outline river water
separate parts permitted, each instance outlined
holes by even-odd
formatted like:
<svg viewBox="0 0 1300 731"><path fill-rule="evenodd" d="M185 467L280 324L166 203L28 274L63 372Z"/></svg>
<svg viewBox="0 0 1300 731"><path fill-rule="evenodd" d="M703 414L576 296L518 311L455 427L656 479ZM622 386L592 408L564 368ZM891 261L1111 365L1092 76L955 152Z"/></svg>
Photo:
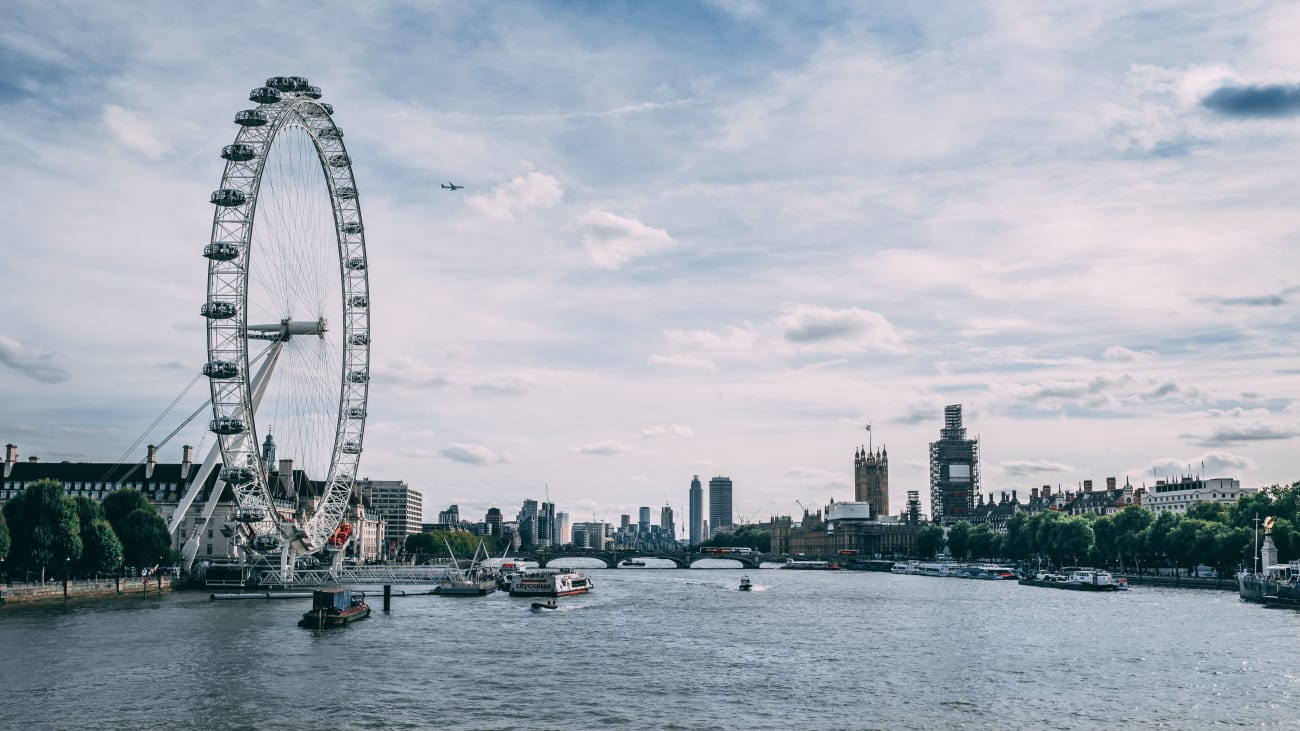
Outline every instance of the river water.
<svg viewBox="0 0 1300 731"><path fill-rule="evenodd" d="M658 569L589 570L596 588L590 595L561 599L561 610L534 614L529 600L498 594L480 598L396 597L385 615L379 595L370 598L374 616L344 629L313 631L295 627L307 600L216 602L197 592L0 609L0 729L158 728L609 729L1193 729L1227 727L1300 729L1300 612L1243 604L1230 592L1143 587L1125 593L1089 594L990 582L873 573L764 570L748 572L757 589L739 593L740 570Z"/></svg>

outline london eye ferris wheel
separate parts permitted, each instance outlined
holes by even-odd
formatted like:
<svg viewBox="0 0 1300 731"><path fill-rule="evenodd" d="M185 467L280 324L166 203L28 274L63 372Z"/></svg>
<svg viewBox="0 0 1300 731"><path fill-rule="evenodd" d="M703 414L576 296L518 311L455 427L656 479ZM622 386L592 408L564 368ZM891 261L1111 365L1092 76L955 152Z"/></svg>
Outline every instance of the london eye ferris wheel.
<svg viewBox="0 0 1300 731"><path fill-rule="evenodd" d="M207 359L202 372L210 380L212 413L209 429L217 436L222 468L218 476L234 493L240 544L252 555L279 554L286 565L294 556L327 548L346 513L363 446L369 385L370 298L363 222L351 162L330 104L319 101L322 92L303 77L272 77L249 94L256 106L234 114L239 133L220 152L226 163L219 188L210 197L215 209L210 243L202 251L208 260L207 295L200 314L206 319ZM301 482L312 491L310 500L299 499Z"/></svg>

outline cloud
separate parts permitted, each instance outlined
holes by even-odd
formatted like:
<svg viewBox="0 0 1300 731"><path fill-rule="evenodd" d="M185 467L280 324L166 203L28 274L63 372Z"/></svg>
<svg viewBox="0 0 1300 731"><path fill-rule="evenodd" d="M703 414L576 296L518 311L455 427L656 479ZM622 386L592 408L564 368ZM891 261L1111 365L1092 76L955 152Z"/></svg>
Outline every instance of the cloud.
<svg viewBox="0 0 1300 731"><path fill-rule="evenodd" d="M1237 443L1282 440L1288 440L1300 435L1300 431L1293 428L1278 428L1260 423L1248 425L1225 425L1215 426L1209 436L1201 437L1199 443L1203 446L1212 447L1225 446ZM1183 435L1188 438L1193 435Z"/></svg>
<svg viewBox="0 0 1300 731"><path fill-rule="evenodd" d="M674 355L650 354L649 361L653 364L685 367L709 370L715 370L717 366L715 363L707 359L678 354Z"/></svg>
<svg viewBox="0 0 1300 731"><path fill-rule="evenodd" d="M484 195L472 196L467 199L467 204L481 213L495 218L512 219L518 213L537 208L548 208L556 204L561 200L563 193L562 186L557 178L548 174L534 171L522 176L518 176L506 183L496 186L490 196Z"/></svg>
<svg viewBox="0 0 1300 731"><path fill-rule="evenodd" d="M1246 296L1223 298L1216 298L1209 300L1218 304L1229 306L1270 307L1280 306L1286 303L1285 297L1280 294L1270 294L1266 295Z"/></svg>
<svg viewBox="0 0 1300 731"><path fill-rule="evenodd" d="M1249 409L1245 409L1241 407L1236 407L1227 410L1219 409L1209 409L1207 412L1209 416L1216 418L1234 418L1255 417L1253 418L1267 417L1270 413L1268 409L1263 408Z"/></svg>
<svg viewBox="0 0 1300 731"><path fill-rule="evenodd" d="M1189 469L1194 473L1199 472L1203 478L1218 476L1231 476L1231 473L1255 469L1255 462L1248 458L1230 453L1214 451L1182 460L1171 458L1158 459L1149 463L1147 471L1154 471L1162 480L1168 476L1185 474Z"/></svg>
<svg viewBox="0 0 1300 731"><path fill-rule="evenodd" d="M694 437L694 430L688 426L674 424L672 425L655 425L642 429L638 435L639 439L650 439L671 434L683 437Z"/></svg>
<svg viewBox="0 0 1300 731"><path fill-rule="evenodd" d="M471 390L482 393L501 396L522 394L528 391L534 384L532 379L522 376L503 376L492 380L484 380L471 386Z"/></svg>
<svg viewBox="0 0 1300 731"><path fill-rule="evenodd" d="M111 135L120 143L150 158L158 158L170 151L171 146L159 137L150 123L136 114L116 105L110 104L104 107L103 120Z"/></svg>
<svg viewBox="0 0 1300 731"><path fill-rule="evenodd" d="M785 341L799 345L839 352L869 349L900 350L901 338L887 319L878 313L857 308L837 309L809 305L797 304L786 308L778 319Z"/></svg>
<svg viewBox="0 0 1300 731"><path fill-rule="evenodd" d="M468 464L481 466L493 463L507 463L513 461L507 454L498 455L486 446L474 444L453 443L448 445L439 451L440 456L450 460Z"/></svg>
<svg viewBox="0 0 1300 731"><path fill-rule="evenodd" d="M60 357L58 354L46 351L33 351L12 338L0 334L0 363L38 382L52 384L66 382L71 377L67 371L53 362Z"/></svg>
<svg viewBox="0 0 1300 731"><path fill-rule="evenodd" d="M676 243L666 231L648 226L636 220L619 216L605 211L593 210L580 220L582 242L593 265L602 269L615 270L632 259L674 247Z"/></svg>
<svg viewBox="0 0 1300 731"><path fill-rule="evenodd" d="M1058 473L1071 471L1075 468L1063 464L1042 460L1032 461L1012 460L1000 463L1001 468L1009 475L1021 476L1048 473Z"/></svg>
<svg viewBox="0 0 1300 731"><path fill-rule="evenodd" d="M602 456L610 456L627 451L627 447L622 442L615 440L608 440L571 448L571 452L578 454Z"/></svg>
<svg viewBox="0 0 1300 731"><path fill-rule="evenodd" d="M1113 346L1108 348L1104 351L1102 356L1104 360L1115 362L1134 362L1139 360L1143 360L1155 357L1155 353L1148 351L1135 351L1122 346Z"/></svg>
<svg viewBox="0 0 1300 731"><path fill-rule="evenodd" d="M1272 85L1233 85L1220 87L1206 96L1201 103L1207 109L1229 117L1246 118L1280 118L1294 116L1300 114L1300 84L1276 84Z"/></svg>

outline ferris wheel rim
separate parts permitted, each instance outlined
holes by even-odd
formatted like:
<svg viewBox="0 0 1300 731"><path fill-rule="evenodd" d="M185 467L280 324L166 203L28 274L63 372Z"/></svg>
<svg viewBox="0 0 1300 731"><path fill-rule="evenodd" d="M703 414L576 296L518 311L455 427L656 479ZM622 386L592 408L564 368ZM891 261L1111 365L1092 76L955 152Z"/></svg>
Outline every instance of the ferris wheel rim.
<svg viewBox="0 0 1300 731"><path fill-rule="evenodd" d="M249 94L256 107L235 114L240 128L233 143L221 149L226 163L220 186L209 199L215 205L212 234L203 254L209 259L207 298L200 312L206 319L207 356L204 372L211 382L213 418L209 425L220 443L222 470L218 481L229 484L236 499L239 519L247 525L254 551L266 552L290 544L298 553L323 548L345 514L363 447L368 401L370 337L370 298L364 230L353 168L330 105L318 101L321 92L299 77L273 77ZM333 219L341 298L341 355L334 433L323 492L315 512L302 525L279 521L266 476L269 470L258 447L257 404L266 379L255 385L249 349L249 339L270 340L268 361L258 367L269 371L289 337L312 333L312 323L283 320L279 326L248 323L250 270L256 272L252 243L266 162L273 146L286 129L301 129L309 137L326 184ZM327 324L322 316L314 332L322 336Z"/></svg>

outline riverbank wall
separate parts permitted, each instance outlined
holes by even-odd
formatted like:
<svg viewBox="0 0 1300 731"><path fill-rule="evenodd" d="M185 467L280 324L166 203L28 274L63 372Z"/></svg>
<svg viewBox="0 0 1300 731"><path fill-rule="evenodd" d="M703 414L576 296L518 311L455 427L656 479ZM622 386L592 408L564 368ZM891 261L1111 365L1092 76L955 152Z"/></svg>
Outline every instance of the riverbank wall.
<svg viewBox="0 0 1300 731"><path fill-rule="evenodd" d="M148 595L172 590L172 577L163 575L144 578L134 577L130 578L68 581L66 585L62 582L15 584L0 587L0 604L65 601L74 599Z"/></svg>
<svg viewBox="0 0 1300 731"><path fill-rule="evenodd" d="M1126 579L1131 586L1160 586L1177 588L1219 590L1236 592L1238 588L1235 578L1205 578L1181 577L1158 575L1126 574L1115 574L1116 577Z"/></svg>

